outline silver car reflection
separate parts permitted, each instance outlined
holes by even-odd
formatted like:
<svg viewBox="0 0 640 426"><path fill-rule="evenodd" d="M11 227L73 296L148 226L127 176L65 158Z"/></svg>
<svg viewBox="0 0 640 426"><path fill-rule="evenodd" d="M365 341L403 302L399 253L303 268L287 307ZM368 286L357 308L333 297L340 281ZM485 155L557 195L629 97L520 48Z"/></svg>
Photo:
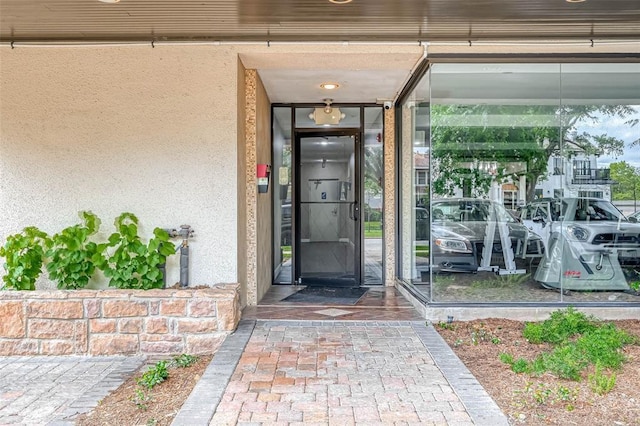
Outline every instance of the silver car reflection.
<svg viewBox="0 0 640 426"><path fill-rule="evenodd" d="M432 223L431 247L433 267L435 271L456 272L474 272L484 270L516 272L515 259L530 256L542 256L543 248L540 238L507 212L502 204L490 200L466 198L434 200L431 205Z"/></svg>

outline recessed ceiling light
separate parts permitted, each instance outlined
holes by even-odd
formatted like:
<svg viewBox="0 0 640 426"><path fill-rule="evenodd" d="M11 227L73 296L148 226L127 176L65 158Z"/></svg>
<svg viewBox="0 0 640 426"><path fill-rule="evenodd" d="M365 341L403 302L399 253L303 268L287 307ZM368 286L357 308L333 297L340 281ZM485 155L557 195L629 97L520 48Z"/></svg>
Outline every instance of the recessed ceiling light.
<svg viewBox="0 0 640 426"><path fill-rule="evenodd" d="M323 83L319 86L323 89L330 90L337 89L339 86L339 84L335 83Z"/></svg>
<svg viewBox="0 0 640 426"><path fill-rule="evenodd" d="M577 3L584 2L587 0L566 0L566 2L573 3Z"/></svg>
<svg viewBox="0 0 640 426"><path fill-rule="evenodd" d="M121 0L97 0L104 3L117 3Z"/></svg>
<svg viewBox="0 0 640 426"><path fill-rule="evenodd" d="M346 4L352 2L352 0L329 0L329 2L336 4Z"/></svg>

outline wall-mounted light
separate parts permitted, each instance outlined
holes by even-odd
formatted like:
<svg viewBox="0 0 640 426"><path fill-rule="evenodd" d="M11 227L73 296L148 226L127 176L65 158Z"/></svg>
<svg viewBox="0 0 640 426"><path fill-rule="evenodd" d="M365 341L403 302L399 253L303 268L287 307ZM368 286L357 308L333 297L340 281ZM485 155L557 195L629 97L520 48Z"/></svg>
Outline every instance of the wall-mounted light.
<svg viewBox="0 0 640 426"><path fill-rule="evenodd" d="M323 83L319 86L323 89L328 90L332 90L336 89L340 87L338 83L334 83L328 82L327 83Z"/></svg>
<svg viewBox="0 0 640 426"><path fill-rule="evenodd" d="M309 114L309 118L313 120L316 125L324 125L326 126L339 124L340 120L344 119L346 116L346 114L342 113L339 108L331 107L332 99L327 99L322 100L325 102L325 106L321 108L315 108L313 112Z"/></svg>

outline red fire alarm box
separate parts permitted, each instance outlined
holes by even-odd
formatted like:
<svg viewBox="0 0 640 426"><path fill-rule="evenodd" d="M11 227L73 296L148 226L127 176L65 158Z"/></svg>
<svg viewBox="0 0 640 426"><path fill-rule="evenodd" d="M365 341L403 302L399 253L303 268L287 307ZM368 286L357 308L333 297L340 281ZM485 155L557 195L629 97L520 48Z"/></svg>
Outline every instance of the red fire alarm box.
<svg viewBox="0 0 640 426"><path fill-rule="evenodd" d="M257 175L258 193L267 193L268 189L270 169L270 165L266 164L257 164Z"/></svg>

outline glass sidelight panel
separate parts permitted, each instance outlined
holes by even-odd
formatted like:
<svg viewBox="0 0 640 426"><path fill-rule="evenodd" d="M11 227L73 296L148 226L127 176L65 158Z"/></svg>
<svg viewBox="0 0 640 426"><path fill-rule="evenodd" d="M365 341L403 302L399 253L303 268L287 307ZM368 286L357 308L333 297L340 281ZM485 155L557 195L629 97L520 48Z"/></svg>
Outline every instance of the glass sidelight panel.
<svg viewBox="0 0 640 426"><path fill-rule="evenodd" d="M356 134L345 134L335 135L318 133L297 137L298 147L297 200L297 237L296 276L299 283L307 285L338 285L351 286L359 284L359 223L360 209L357 189L354 183L357 175Z"/></svg>

